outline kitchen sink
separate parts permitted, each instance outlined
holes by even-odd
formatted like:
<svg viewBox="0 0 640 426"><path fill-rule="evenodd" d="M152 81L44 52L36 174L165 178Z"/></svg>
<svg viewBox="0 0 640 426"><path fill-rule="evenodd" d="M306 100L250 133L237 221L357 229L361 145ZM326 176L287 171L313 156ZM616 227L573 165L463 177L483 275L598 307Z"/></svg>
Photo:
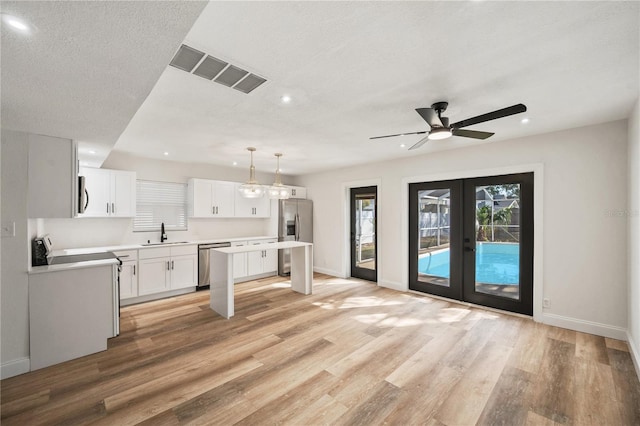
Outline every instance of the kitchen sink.
<svg viewBox="0 0 640 426"><path fill-rule="evenodd" d="M166 245L179 244L183 244L190 243L187 241L182 241L180 242L164 242L148 243L140 244L143 246L155 246Z"/></svg>

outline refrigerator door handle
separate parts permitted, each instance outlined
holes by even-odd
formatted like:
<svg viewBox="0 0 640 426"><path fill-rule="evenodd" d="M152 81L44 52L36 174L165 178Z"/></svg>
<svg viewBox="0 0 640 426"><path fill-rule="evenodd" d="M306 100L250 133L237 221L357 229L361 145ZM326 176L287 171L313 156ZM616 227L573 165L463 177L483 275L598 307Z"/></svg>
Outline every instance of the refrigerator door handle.
<svg viewBox="0 0 640 426"><path fill-rule="evenodd" d="M298 241L299 241L300 233L300 221L299 214L296 213L295 218L295 240Z"/></svg>

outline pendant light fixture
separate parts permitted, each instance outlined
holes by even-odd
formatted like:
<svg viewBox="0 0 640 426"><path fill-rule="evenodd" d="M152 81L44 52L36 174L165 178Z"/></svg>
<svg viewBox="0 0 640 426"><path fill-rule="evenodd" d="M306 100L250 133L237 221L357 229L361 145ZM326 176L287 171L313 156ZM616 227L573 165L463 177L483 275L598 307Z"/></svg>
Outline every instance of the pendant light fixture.
<svg viewBox="0 0 640 426"><path fill-rule="evenodd" d="M262 198L265 192L263 186L259 184L255 177L255 168L253 164L253 153L257 149L253 147L248 147L247 150L250 151L251 158L250 173L249 180L245 183L239 186L239 191L244 198Z"/></svg>
<svg viewBox="0 0 640 426"><path fill-rule="evenodd" d="M272 186L270 186L268 190L269 198L274 199L288 199L290 196L290 190L282 184L281 180L279 164L280 157L284 154L281 153L275 153L277 160L277 166L275 174L275 180Z"/></svg>

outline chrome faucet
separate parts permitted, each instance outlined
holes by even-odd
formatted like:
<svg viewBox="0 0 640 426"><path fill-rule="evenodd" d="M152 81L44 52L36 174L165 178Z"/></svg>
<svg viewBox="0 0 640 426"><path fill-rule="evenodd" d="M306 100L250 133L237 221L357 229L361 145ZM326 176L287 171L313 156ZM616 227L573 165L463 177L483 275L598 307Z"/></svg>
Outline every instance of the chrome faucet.
<svg viewBox="0 0 640 426"><path fill-rule="evenodd" d="M160 242L162 243L168 239L166 234L165 231L165 227L163 221L161 224L161 233Z"/></svg>

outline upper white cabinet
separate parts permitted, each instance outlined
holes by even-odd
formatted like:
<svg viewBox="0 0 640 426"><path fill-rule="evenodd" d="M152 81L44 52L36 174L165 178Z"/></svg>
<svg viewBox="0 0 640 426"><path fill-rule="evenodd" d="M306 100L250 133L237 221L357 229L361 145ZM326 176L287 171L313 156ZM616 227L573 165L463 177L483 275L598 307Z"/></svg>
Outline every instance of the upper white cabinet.
<svg viewBox="0 0 640 426"><path fill-rule="evenodd" d="M306 188L297 186L286 186L290 189L291 193L291 198L306 199L307 197L307 193Z"/></svg>
<svg viewBox="0 0 640 426"><path fill-rule="evenodd" d="M136 172L91 168L80 168L80 175L85 176L85 187L87 191L88 199L87 206L84 213L77 216L81 217L131 217L135 216L136 196Z"/></svg>
<svg viewBox="0 0 640 426"><path fill-rule="evenodd" d="M189 213L189 217L234 217L234 194L235 186L233 182L219 181L193 178L189 180L188 185Z"/></svg>
<svg viewBox="0 0 640 426"><path fill-rule="evenodd" d="M28 142L28 218L71 218L77 216L78 206L77 201L78 195L77 190L78 186L77 145L73 140L29 134Z"/></svg>
<svg viewBox="0 0 640 426"><path fill-rule="evenodd" d="M234 187L235 199L235 217L250 218L265 218L270 217L271 209L270 199L266 196L259 198L244 198L239 192L239 187L243 184L239 183L235 183Z"/></svg>

